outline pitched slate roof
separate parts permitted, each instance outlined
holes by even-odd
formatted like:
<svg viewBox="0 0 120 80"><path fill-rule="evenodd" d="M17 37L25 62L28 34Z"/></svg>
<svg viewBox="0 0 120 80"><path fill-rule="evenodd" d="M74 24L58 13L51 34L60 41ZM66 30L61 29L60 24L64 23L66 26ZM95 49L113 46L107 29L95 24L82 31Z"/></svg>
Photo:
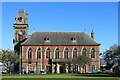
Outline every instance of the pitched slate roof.
<svg viewBox="0 0 120 80"><path fill-rule="evenodd" d="M35 45L40 44L52 44L50 45L55 44L71 44L86 45L100 45L97 43L84 32L35 32L23 43L22 44L24 45L31 44ZM49 39L49 41L48 42L44 40L47 36ZM74 42L70 39L72 38L76 38L76 41Z"/></svg>

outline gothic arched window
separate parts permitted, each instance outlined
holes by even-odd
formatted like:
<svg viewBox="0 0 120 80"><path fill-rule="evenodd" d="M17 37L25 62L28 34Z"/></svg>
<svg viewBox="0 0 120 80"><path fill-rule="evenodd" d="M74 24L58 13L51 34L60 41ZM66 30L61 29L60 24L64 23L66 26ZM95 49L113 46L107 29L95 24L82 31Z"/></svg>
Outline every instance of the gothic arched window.
<svg viewBox="0 0 120 80"><path fill-rule="evenodd" d="M74 48L73 53L73 58L77 58L77 48Z"/></svg>
<svg viewBox="0 0 120 80"><path fill-rule="evenodd" d="M60 51L58 47L55 51L55 59L59 59L59 53Z"/></svg>
<svg viewBox="0 0 120 80"><path fill-rule="evenodd" d="M68 57L68 48L65 48L64 53L64 59L67 59Z"/></svg>
<svg viewBox="0 0 120 80"><path fill-rule="evenodd" d="M40 47L37 51L37 59L41 59L41 50Z"/></svg>
<svg viewBox="0 0 120 80"><path fill-rule="evenodd" d="M50 49L49 47L46 51L46 59L50 59Z"/></svg>
<svg viewBox="0 0 120 80"><path fill-rule="evenodd" d="M91 58L95 58L95 50L96 49L92 48L91 53Z"/></svg>
<svg viewBox="0 0 120 80"><path fill-rule="evenodd" d="M28 51L28 59L32 59L32 50L31 47Z"/></svg>
<svg viewBox="0 0 120 80"><path fill-rule="evenodd" d="M86 48L83 48L82 52L83 53L81 54L86 56Z"/></svg>

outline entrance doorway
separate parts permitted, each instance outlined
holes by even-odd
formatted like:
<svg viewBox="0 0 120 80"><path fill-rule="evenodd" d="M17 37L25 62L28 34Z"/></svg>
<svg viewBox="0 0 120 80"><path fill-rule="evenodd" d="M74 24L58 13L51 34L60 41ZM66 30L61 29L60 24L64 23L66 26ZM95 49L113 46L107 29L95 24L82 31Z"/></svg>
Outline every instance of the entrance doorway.
<svg viewBox="0 0 120 80"><path fill-rule="evenodd" d="M60 67L60 73L66 73L65 67L66 69L66 67L63 63Z"/></svg>
<svg viewBox="0 0 120 80"><path fill-rule="evenodd" d="M50 66L46 66L46 72L48 73L52 73L52 67Z"/></svg>
<svg viewBox="0 0 120 80"><path fill-rule="evenodd" d="M60 66L60 73L64 73L64 69L63 66Z"/></svg>

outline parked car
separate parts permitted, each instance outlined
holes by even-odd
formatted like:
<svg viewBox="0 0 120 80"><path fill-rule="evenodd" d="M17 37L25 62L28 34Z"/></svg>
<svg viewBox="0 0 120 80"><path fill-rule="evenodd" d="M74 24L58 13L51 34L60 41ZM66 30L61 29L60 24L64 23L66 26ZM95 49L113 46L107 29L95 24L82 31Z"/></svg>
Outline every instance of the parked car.
<svg viewBox="0 0 120 80"><path fill-rule="evenodd" d="M2 74L7 74L7 71L2 71Z"/></svg>
<svg viewBox="0 0 120 80"><path fill-rule="evenodd" d="M120 74L120 66L116 66L112 68L113 73Z"/></svg>
<svg viewBox="0 0 120 80"><path fill-rule="evenodd" d="M75 73L80 74L80 72L78 71L72 71L72 73Z"/></svg>
<svg viewBox="0 0 120 80"><path fill-rule="evenodd" d="M43 70L39 72L42 74L46 74L47 73Z"/></svg>
<svg viewBox="0 0 120 80"><path fill-rule="evenodd" d="M28 71L28 74L34 74L34 71Z"/></svg>

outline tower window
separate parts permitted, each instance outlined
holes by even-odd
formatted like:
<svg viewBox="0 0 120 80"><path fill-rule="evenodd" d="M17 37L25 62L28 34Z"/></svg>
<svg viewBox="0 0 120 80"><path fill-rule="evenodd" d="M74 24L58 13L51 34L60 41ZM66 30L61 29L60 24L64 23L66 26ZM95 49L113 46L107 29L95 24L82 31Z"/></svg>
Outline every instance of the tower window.
<svg viewBox="0 0 120 80"><path fill-rule="evenodd" d="M21 23L23 18L21 17L20 17L18 19Z"/></svg>
<svg viewBox="0 0 120 80"><path fill-rule="evenodd" d="M19 18L22 19L22 17Z"/></svg>

